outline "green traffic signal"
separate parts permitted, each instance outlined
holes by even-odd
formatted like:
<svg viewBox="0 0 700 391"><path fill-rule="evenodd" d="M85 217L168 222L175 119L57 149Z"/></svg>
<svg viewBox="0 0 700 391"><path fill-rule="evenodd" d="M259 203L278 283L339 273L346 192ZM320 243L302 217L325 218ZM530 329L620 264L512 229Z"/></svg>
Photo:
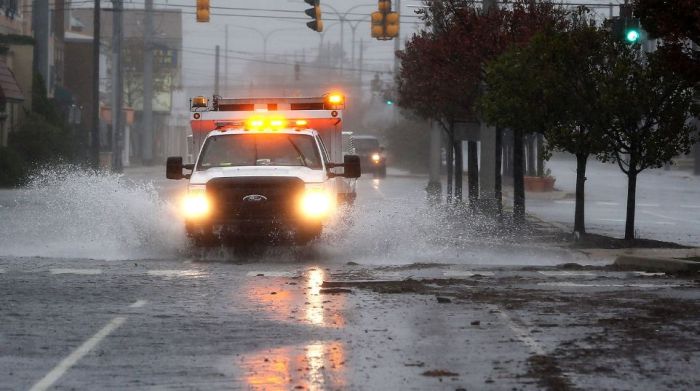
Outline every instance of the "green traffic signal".
<svg viewBox="0 0 700 391"><path fill-rule="evenodd" d="M625 35L625 39L630 43L635 43L639 41L640 37L640 33L638 30L634 29L630 29L626 31Z"/></svg>
<svg viewBox="0 0 700 391"><path fill-rule="evenodd" d="M393 105L393 101L391 100L386 100L386 104L389 105Z"/></svg>

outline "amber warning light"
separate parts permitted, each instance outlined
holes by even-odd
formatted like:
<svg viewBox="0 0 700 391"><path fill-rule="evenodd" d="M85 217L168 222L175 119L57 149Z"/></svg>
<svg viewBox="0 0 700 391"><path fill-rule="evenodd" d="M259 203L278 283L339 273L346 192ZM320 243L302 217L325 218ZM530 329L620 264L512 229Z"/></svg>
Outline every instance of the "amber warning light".
<svg viewBox="0 0 700 391"><path fill-rule="evenodd" d="M326 100L327 109L331 109L336 110L345 108L344 107L345 98L342 94L336 93L332 93L327 95L325 100Z"/></svg>

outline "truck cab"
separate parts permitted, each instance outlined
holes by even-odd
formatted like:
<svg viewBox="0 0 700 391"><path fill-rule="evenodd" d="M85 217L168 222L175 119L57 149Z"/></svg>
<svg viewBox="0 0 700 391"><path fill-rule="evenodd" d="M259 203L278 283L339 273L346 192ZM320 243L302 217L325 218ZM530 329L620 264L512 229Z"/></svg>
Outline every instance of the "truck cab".
<svg viewBox="0 0 700 391"><path fill-rule="evenodd" d="M352 155L342 155L342 110L345 98L325 95L318 98L228 99L215 97L211 104L200 96L191 100L192 120L192 141L194 149L199 151L194 162L185 165L180 157L168 157L166 177L170 179L188 179L188 189L181 206L187 232L197 246L237 239L263 239L304 244L318 237L324 226L343 204L352 204L355 197L355 179L360 176L359 157Z"/></svg>

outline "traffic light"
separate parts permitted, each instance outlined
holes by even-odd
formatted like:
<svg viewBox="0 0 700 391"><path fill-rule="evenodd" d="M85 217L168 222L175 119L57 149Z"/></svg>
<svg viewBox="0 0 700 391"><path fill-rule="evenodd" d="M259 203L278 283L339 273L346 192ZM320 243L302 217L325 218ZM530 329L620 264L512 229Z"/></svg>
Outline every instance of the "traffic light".
<svg viewBox="0 0 700 391"><path fill-rule="evenodd" d="M323 23L321 17L320 0L304 0L305 2L313 7L305 10L306 15L307 15L314 19L306 24L311 29L318 32L323 32Z"/></svg>
<svg viewBox="0 0 700 391"><path fill-rule="evenodd" d="M197 0L196 5L196 22L210 22L210 0Z"/></svg>
<svg viewBox="0 0 700 391"><path fill-rule="evenodd" d="M639 19L635 18L621 18L619 17L612 20L612 32L615 37L623 42L630 44L636 44L641 42L643 38L643 31Z"/></svg>
<svg viewBox="0 0 700 391"><path fill-rule="evenodd" d="M626 21L627 22L623 31L626 42L633 44L640 41L642 36L639 19L631 19Z"/></svg>
<svg viewBox="0 0 700 391"><path fill-rule="evenodd" d="M397 36L399 32L399 14L396 12L391 12L391 0L378 0L378 11L373 12L371 15L371 37L380 40L389 40Z"/></svg>

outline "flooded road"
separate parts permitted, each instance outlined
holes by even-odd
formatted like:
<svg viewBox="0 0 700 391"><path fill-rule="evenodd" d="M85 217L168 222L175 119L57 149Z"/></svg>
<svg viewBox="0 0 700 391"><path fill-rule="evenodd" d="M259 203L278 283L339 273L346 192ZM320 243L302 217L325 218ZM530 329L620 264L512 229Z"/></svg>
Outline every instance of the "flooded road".
<svg viewBox="0 0 700 391"><path fill-rule="evenodd" d="M546 244L548 237L515 238L510 234L494 235L489 222L478 218L456 222L425 206L422 179L390 177L385 180L362 179L358 184L358 201L349 218L337 223L317 244L303 248L277 247L243 255L228 248L197 252L187 248L173 205L182 184L151 179L149 172L97 181L88 198L57 182L41 184L27 193L6 191L0 194L0 231L0 389L310 389L690 389L700 387L700 341L697 279L609 269L606 262ZM86 185L98 179L86 178Z"/></svg>

